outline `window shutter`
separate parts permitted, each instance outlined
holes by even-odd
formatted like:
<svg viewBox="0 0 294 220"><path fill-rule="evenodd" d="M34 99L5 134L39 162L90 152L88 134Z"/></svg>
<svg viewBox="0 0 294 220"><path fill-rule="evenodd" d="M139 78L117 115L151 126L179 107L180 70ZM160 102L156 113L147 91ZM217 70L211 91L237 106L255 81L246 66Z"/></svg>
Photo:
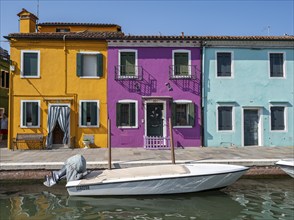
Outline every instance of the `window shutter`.
<svg viewBox="0 0 294 220"><path fill-rule="evenodd" d="M91 121L91 125L97 125L97 103L95 102L90 102L90 113Z"/></svg>
<svg viewBox="0 0 294 220"><path fill-rule="evenodd" d="M121 108L121 104L120 103L116 103L116 125L118 128L121 124L120 120Z"/></svg>
<svg viewBox="0 0 294 220"><path fill-rule="evenodd" d="M38 110L39 106L38 108L38 104L37 102L33 102L31 103L32 111L32 125L34 126L38 126L38 116L39 118L38 114L39 112Z"/></svg>
<svg viewBox="0 0 294 220"><path fill-rule="evenodd" d="M102 77L103 75L103 55L101 54L97 54L97 76Z"/></svg>
<svg viewBox="0 0 294 220"><path fill-rule="evenodd" d="M172 118L172 126L175 126L176 124L176 103L172 103L172 110L171 114Z"/></svg>
<svg viewBox="0 0 294 220"><path fill-rule="evenodd" d="M189 125L193 127L194 127L195 123L195 108L194 103L190 103L188 104L189 112Z"/></svg>
<svg viewBox="0 0 294 220"><path fill-rule="evenodd" d="M23 116L22 121L22 125L25 126L26 126L26 113L27 115L26 111L27 113L26 108L26 102L23 102L22 105L23 105L22 112L22 118Z"/></svg>
<svg viewBox="0 0 294 220"><path fill-rule="evenodd" d="M136 119L135 118L136 113L135 110L136 112L135 103L130 103L130 126L135 126Z"/></svg>
<svg viewBox="0 0 294 220"><path fill-rule="evenodd" d="M77 77L82 76L83 62L83 55L81 53L77 53L76 62L76 75L79 76Z"/></svg>

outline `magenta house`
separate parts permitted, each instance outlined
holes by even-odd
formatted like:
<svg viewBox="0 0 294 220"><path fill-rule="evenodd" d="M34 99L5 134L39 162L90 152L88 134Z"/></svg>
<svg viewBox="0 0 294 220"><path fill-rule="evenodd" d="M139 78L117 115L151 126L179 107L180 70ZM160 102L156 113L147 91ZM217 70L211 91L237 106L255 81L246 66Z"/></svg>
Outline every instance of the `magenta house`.
<svg viewBox="0 0 294 220"><path fill-rule="evenodd" d="M126 36L121 39L114 39L108 40L108 110L109 117L111 121L111 143L112 147L140 147L150 149L170 148L170 128L169 123L171 120L174 145L176 147L196 147L201 146L201 58L200 43L192 37L172 36Z"/></svg>

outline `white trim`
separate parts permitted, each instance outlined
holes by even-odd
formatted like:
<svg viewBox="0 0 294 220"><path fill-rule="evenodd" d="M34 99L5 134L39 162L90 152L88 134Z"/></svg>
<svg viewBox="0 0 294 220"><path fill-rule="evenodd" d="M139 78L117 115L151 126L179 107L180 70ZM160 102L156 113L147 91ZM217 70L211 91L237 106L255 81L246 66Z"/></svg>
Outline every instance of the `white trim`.
<svg viewBox="0 0 294 220"><path fill-rule="evenodd" d="M286 53L283 51L284 52L280 51L268 51L268 75L269 79L286 79ZM283 54L283 76L281 77L272 77L270 71L270 54Z"/></svg>
<svg viewBox="0 0 294 220"><path fill-rule="evenodd" d="M245 142L244 127L244 111L247 110L257 110L258 112L258 146L263 146L263 117L262 119L263 113L263 108L261 107L244 107L242 108L241 123L241 130L242 146L245 146Z"/></svg>
<svg viewBox="0 0 294 220"><path fill-rule="evenodd" d="M23 78L40 78L40 51L38 50L21 50L21 65L20 63L21 68L20 77ZM24 63L24 53L37 53L38 55L38 60L37 69L38 67L37 75L35 76L26 76L23 74L24 66L23 61Z"/></svg>
<svg viewBox="0 0 294 220"><path fill-rule="evenodd" d="M161 101L160 99L160 101L157 99L153 99L155 100L149 99L151 100L146 100L144 103L144 119L145 123L144 130L144 136L147 136L147 105L151 103L159 103L163 104L163 111L162 109L163 113L162 115L163 119L163 137L166 138L167 134L167 126L166 109L166 101Z"/></svg>
<svg viewBox="0 0 294 220"><path fill-rule="evenodd" d="M219 50L215 51L215 78L220 79L233 79L234 77L234 51L222 50ZM218 71L217 73L218 68L216 67L218 67L217 63L218 65L217 54L220 53L230 53L231 55L231 76L218 76Z"/></svg>
<svg viewBox="0 0 294 220"><path fill-rule="evenodd" d="M20 127L23 128L40 128L40 123L41 125L40 121L41 115L40 116L41 110L40 112L41 107L40 104L40 100L21 100L21 104L20 109L21 107L20 116ZM38 122L37 126L31 126L23 125L23 103L34 103L32 102L37 102L38 104Z"/></svg>
<svg viewBox="0 0 294 220"><path fill-rule="evenodd" d="M135 76L121 76L120 69L118 71L118 77L121 79L125 79L125 78L127 79L138 78L138 50L134 49L119 49L118 52L118 65L121 66L121 53L124 52L134 52L135 54Z"/></svg>
<svg viewBox="0 0 294 220"><path fill-rule="evenodd" d="M217 104L216 107L216 131L219 133L231 133L235 132L235 105L231 104ZM221 107L232 107L232 130L219 130L219 129L218 125L219 127L218 121L219 115L218 108Z"/></svg>
<svg viewBox="0 0 294 220"><path fill-rule="evenodd" d="M193 103L192 100L174 100L173 103L180 104L188 104ZM182 126L180 125L175 125L177 126L173 126L173 128L193 128L193 126L187 125ZM188 112L187 112L189 116L189 109L188 107ZM194 119L195 121L195 117L194 115Z"/></svg>
<svg viewBox="0 0 294 220"><path fill-rule="evenodd" d="M174 49L176 50L172 50L172 66L173 68L172 73L172 77L175 78L190 78L192 74L191 73L191 50L183 49ZM189 70L188 76L183 76L175 75L175 68L174 70L175 64L175 53L187 53L188 55L188 72Z"/></svg>
<svg viewBox="0 0 294 220"><path fill-rule="evenodd" d="M128 128L126 129L131 128L138 128L138 101L136 100L128 99L124 99L122 100L118 100L117 104L118 103L127 103L125 104L135 103L135 125L133 126L119 126L117 127L123 129Z"/></svg>
<svg viewBox="0 0 294 220"><path fill-rule="evenodd" d="M98 100L79 100L79 127L84 128L99 128L100 126L100 101ZM97 125L82 125L82 102L91 102L95 103L96 101L97 105Z"/></svg>
<svg viewBox="0 0 294 220"><path fill-rule="evenodd" d="M276 104L270 104L269 107L269 131L275 133L283 133L288 132L288 123L287 125L288 117L288 111L287 104L284 104L278 103ZM284 126L285 126L284 130L272 130L271 123L271 107L284 107Z"/></svg>
<svg viewBox="0 0 294 220"><path fill-rule="evenodd" d="M102 54L101 52L97 51L81 51L76 54L94 55L101 54ZM99 79L102 77L96 76L85 76L81 75L83 76L79 76L79 78L84 79ZM97 67L96 71L97 73L98 68L98 64L96 60ZM83 70L82 71L83 73Z"/></svg>
<svg viewBox="0 0 294 220"><path fill-rule="evenodd" d="M70 104L66 103L49 103L48 107L48 111L47 120L48 122L48 119L51 107L56 106L61 106L59 107L65 106L69 107L70 110ZM69 139L68 137L68 143L66 144L70 145L70 123L71 121L69 117L68 131L69 131L68 135ZM47 133L49 129L48 128L48 123L47 126Z"/></svg>

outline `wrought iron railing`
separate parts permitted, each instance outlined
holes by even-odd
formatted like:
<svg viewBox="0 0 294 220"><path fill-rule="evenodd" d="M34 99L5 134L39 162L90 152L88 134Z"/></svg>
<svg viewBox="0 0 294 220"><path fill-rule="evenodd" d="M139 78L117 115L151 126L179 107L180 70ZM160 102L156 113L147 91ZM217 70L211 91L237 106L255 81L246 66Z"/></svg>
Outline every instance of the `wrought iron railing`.
<svg viewBox="0 0 294 220"><path fill-rule="evenodd" d="M170 149L170 138L168 137L156 137L148 136L144 136L144 148L147 149Z"/></svg>
<svg viewBox="0 0 294 220"><path fill-rule="evenodd" d="M197 66L195 65L171 65L169 68L169 79L173 80L182 79L197 79Z"/></svg>
<svg viewBox="0 0 294 220"><path fill-rule="evenodd" d="M129 65L119 65L115 66L115 80L141 80L142 78L142 68L141 66Z"/></svg>

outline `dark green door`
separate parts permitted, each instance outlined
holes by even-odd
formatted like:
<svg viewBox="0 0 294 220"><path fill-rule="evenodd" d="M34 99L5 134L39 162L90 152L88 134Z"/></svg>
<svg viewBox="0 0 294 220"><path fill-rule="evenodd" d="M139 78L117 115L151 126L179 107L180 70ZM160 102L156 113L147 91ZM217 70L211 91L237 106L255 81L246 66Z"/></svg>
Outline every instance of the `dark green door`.
<svg viewBox="0 0 294 220"><path fill-rule="evenodd" d="M161 103L148 103L147 106L147 135L148 137L152 136L161 137L163 136L163 116L162 118L163 104Z"/></svg>
<svg viewBox="0 0 294 220"><path fill-rule="evenodd" d="M258 132L259 128L258 127L259 121L259 117L258 110L244 110L244 145L247 146L254 145L258 145Z"/></svg>

